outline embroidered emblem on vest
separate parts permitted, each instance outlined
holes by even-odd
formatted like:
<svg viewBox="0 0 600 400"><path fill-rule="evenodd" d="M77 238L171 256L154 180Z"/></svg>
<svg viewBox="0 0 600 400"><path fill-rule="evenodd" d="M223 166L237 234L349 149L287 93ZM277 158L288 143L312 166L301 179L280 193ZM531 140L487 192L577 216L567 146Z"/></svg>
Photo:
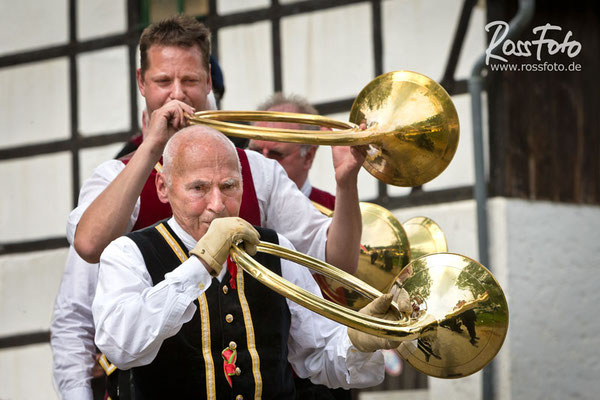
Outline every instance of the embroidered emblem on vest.
<svg viewBox="0 0 600 400"><path fill-rule="evenodd" d="M233 387L232 382L230 377L236 375L240 374L235 372L239 371L235 364L237 360L237 351L228 347L221 352L224 362L224 373L230 387Z"/></svg>

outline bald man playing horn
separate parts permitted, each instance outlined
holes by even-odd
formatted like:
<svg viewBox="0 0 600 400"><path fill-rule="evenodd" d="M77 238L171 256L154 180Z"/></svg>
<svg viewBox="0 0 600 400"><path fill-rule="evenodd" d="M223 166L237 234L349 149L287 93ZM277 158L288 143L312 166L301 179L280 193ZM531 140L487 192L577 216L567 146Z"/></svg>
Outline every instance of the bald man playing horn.
<svg viewBox="0 0 600 400"><path fill-rule="evenodd" d="M164 150L164 169L155 180L160 201L171 203L173 217L115 240L103 252L100 261L99 281L93 307L97 345L118 368L132 370L135 398L295 398L290 362L298 375L331 387L368 387L382 382L384 375L384 363L380 348L396 348L398 343L354 331L311 312L275 293L238 268L228 257L231 244L239 242L259 262L285 279L318 295L320 291L308 270L291 262L255 251L260 239L293 248L289 240L269 229L255 227L237 217L242 196L242 179L236 150L226 137L210 128L195 126L181 130L171 138ZM394 318L389 303L402 292L397 291L374 300L362 312L385 318Z"/></svg>

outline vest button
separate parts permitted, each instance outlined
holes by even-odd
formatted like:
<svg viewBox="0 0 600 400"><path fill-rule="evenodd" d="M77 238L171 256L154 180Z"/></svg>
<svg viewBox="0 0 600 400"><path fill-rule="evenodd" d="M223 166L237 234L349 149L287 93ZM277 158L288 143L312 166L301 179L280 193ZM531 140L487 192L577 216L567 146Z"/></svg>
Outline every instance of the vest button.
<svg viewBox="0 0 600 400"><path fill-rule="evenodd" d="M224 285L222 288L223 293L226 294L228 293L229 289L227 285Z"/></svg>
<svg viewBox="0 0 600 400"><path fill-rule="evenodd" d="M225 319L227 323L231 323L232 322L234 318L231 314L227 314L225 318Z"/></svg>
<svg viewBox="0 0 600 400"><path fill-rule="evenodd" d="M237 348L237 344L233 341L232 340L229 344L229 348L232 350L235 350Z"/></svg>
<svg viewBox="0 0 600 400"><path fill-rule="evenodd" d="M237 395L236 398L236 400L243 400L244 399L242 395Z"/></svg>
<svg viewBox="0 0 600 400"><path fill-rule="evenodd" d="M241 373L241 370L238 366L235 371L235 373L238 377Z"/></svg>

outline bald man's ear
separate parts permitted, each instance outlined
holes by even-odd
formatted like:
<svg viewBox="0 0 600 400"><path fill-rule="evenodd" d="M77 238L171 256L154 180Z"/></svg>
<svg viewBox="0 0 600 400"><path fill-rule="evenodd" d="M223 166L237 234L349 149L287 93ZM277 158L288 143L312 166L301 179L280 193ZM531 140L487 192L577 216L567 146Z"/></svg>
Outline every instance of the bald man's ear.
<svg viewBox="0 0 600 400"><path fill-rule="evenodd" d="M157 173L155 180L156 189L159 200L163 203L168 203L168 195L167 197L168 189L167 180L164 174L165 173Z"/></svg>

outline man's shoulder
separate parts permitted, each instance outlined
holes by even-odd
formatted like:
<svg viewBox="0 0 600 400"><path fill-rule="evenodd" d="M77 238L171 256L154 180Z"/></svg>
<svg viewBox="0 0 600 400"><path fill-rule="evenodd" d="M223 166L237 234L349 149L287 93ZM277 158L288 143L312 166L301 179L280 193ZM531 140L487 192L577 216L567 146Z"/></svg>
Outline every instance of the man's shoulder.
<svg viewBox="0 0 600 400"><path fill-rule="evenodd" d="M257 152L252 150L244 149L243 151L246 155L251 168L254 166L258 166L261 170L265 168L273 170L278 165L279 165L276 161L269 159L265 157L261 154ZM253 170L254 172L254 167Z"/></svg>
<svg viewBox="0 0 600 400"><path fill-rule="evenodd" d="M125 168L125 164L119 160L112 159L103 162L94 168L92 174L88 177L84 183L84 187L87 185L95 185L102 184L102 182L110 182L115 179L118 174Z"/></svg>
<svg viewBox="0 0 600 400"><path fill-rule="evenodd" d="M159 221L151 225L128 233L124 235L132 240L137 243L138 240L142 240L145 238L152 238L160 235L160 231L157 226L161 225L172 235L176 235L172 231L167 222L170 217Z"/></svg>

